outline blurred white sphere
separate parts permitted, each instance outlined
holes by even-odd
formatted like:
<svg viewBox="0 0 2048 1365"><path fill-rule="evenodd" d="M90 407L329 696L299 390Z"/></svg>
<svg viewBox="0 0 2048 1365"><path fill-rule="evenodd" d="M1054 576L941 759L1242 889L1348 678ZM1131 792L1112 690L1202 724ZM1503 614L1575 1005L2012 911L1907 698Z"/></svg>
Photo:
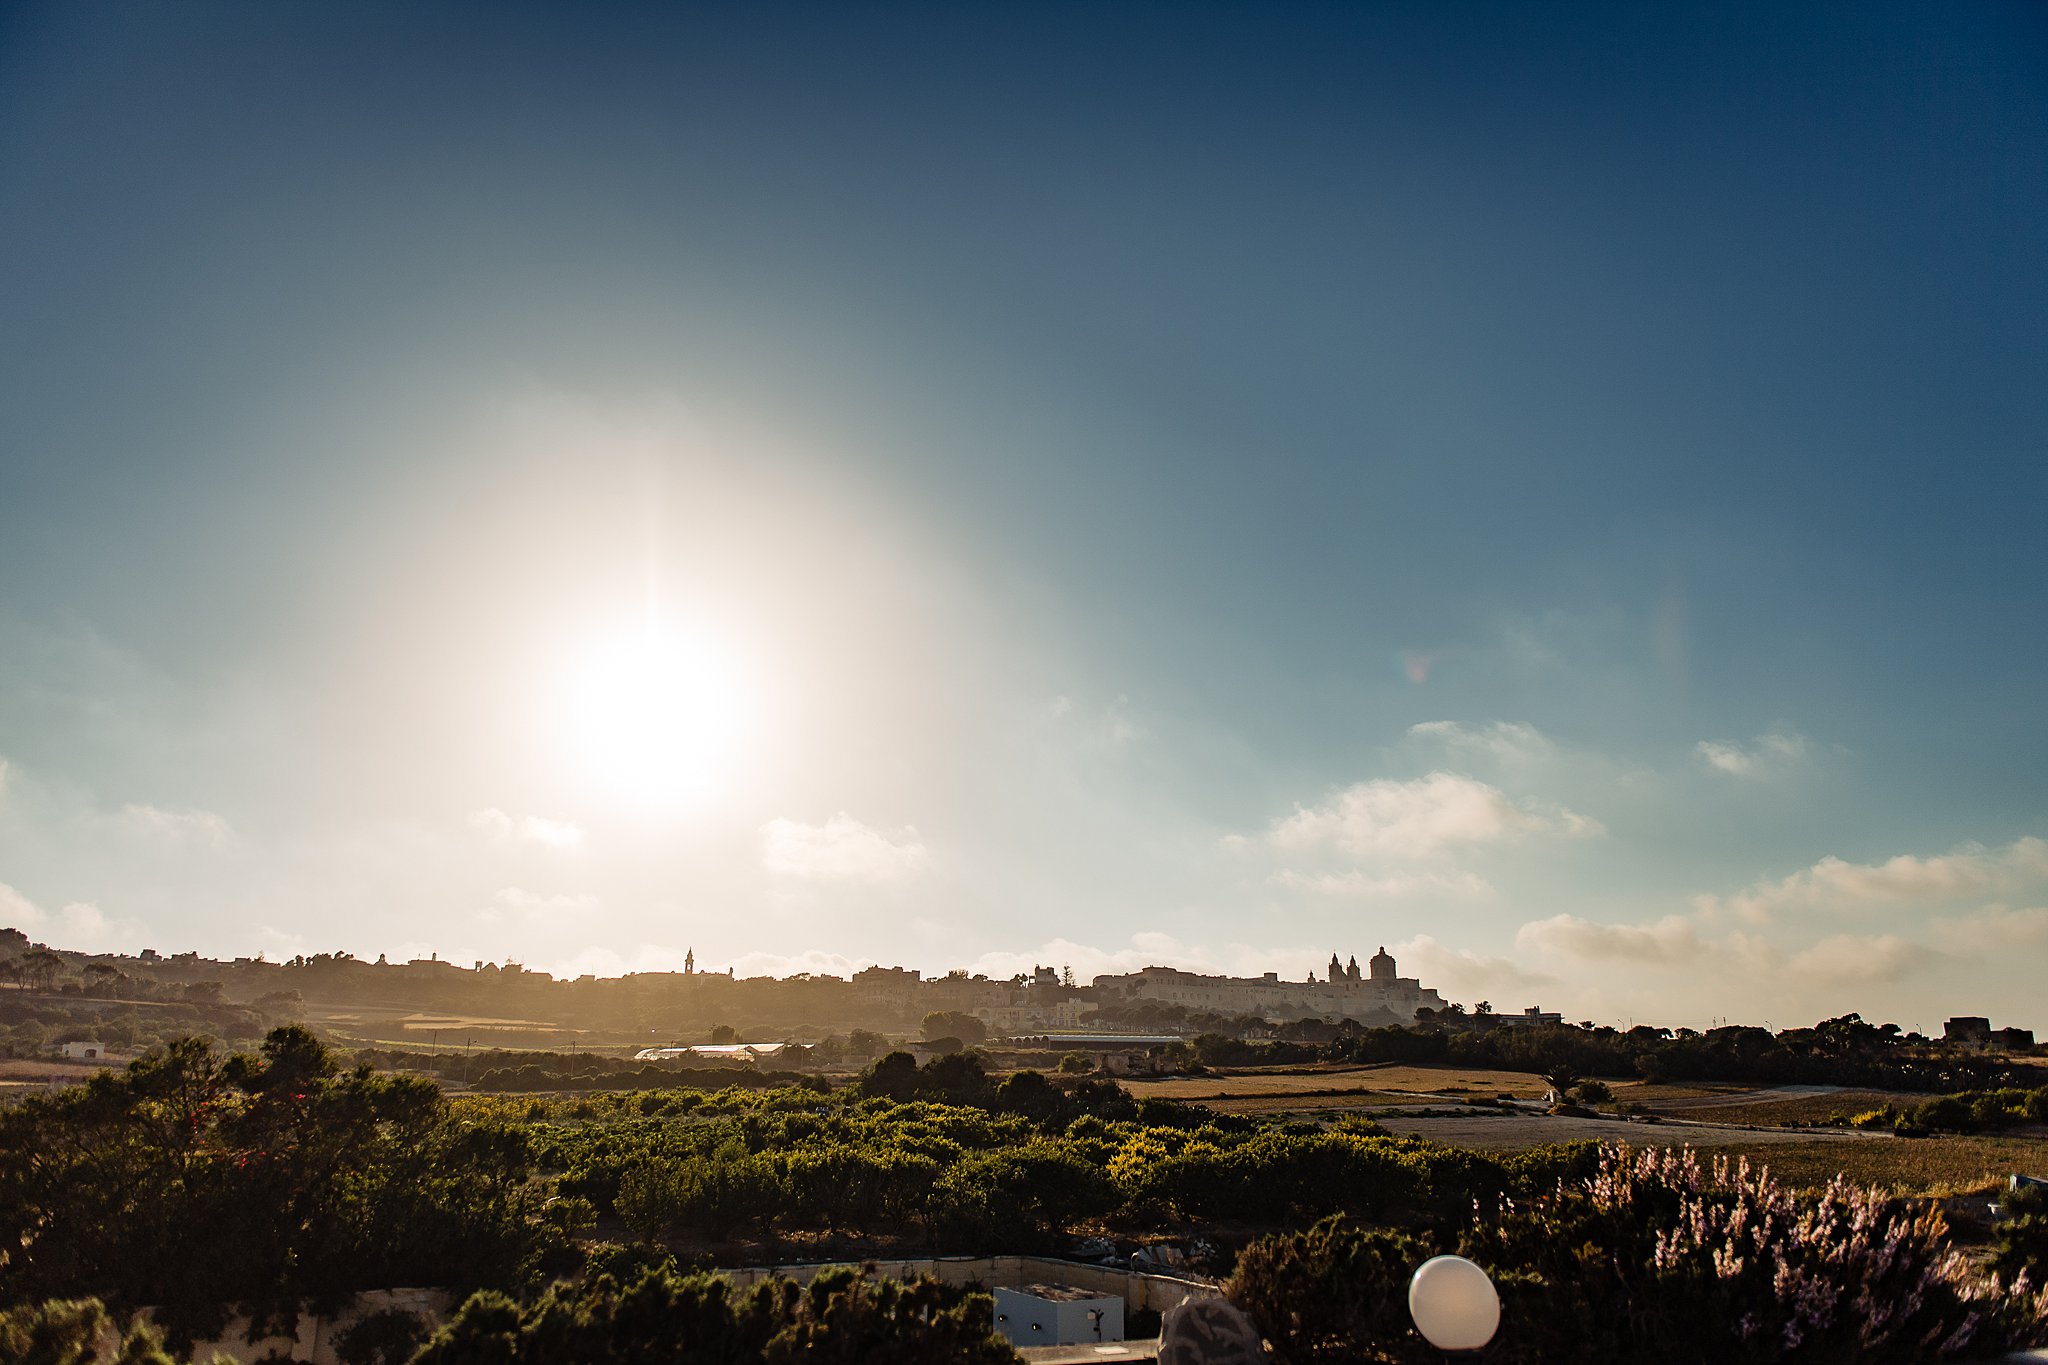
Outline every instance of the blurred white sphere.
<svg viewBox="0 0 2048 1365"><path fill-rule="evenodd" d="M1418 1330L1433 1346L1446 1351L1478 1350L1492 1339L1500 1320L1500 1299L1487 1273L1475 1263L1457 1255L1435 1256L1417 1269L1411 1281L1408 1298L1410 1311Z"/></svg>

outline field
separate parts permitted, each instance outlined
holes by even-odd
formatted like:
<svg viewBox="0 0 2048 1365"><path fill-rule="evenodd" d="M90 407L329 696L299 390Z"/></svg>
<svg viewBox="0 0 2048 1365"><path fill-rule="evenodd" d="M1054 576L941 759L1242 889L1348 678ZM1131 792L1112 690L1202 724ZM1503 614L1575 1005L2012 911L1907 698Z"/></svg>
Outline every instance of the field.
<svg viewBox="0 0 2048 1365"><path fill-rule="evenodd" d="M1470 1100L1508 1094L1528 1105L1542 1098L1548 1087L1530 1074L1455 1067L1386 1065L1251 1069L1207 1077L1125 1082L1134 1094L1200 1103L1226 1113L1295 1115L1330 1120L1350 1112L1374 1115L1391 1131L1484 1150L1514 1150L1584 1139L1698 1148L1705 1155L1747 1156L1799 1189L1819 1188L1837 1175L1902 1194L1950 1196L1991 1191L2013 1172L2048 1175L2048 1134L1900 1139L1884 1133L1784 1126L1816 1123L1832 1115L1916 1104L1927 1096L1823 1086L1757 1087L1610 1081L1616 1104L1637 1104L1661 1117L1656 1124L1540 1113L1530 1110L1413 1117L1413 1110L1458 1108Z"/></svg>
<svg viewBox="0 0 2048 1365"><path fill-rule="evenodd" d="M56 1061L17 1059L0 1059L0 1092L18 1092L24 1090L39 1090L54 1086L83 1081L95 1072L118 1063L81 1060Z"/></svg>
<svg viewBox="0 0 2048 1365"><path fill-rule="evenodd" d="M1507 1095L1526 1101L1540 1100L1548 1088L1542 1080L1527 1073L1464 1068L1393 1064L1374 1066L1324 1066L1246 1069L1215 1076L1150 1081L1134 1079L1124 1081L1134 1095L1205 1103L1224 1110L1236 1109L1239 1101L1262 1102L1264 1112L1327 1107L1317 1103L1270 1103L1277 1101L1340 1099L1351 1106L1366 1101L1379 1105L1417 1105Z"/></svg>
<svg viewBox="0 0 2048 1365"><path fill-rule="evenodd" d="M348 1044L375 1044L437 1049L451 1052L474 1046L553 1049L567 1050L576 1032L544 1021L417 1011L401 1007L337 1006L308 1003L304 1020L323 1035Z"/></svg>

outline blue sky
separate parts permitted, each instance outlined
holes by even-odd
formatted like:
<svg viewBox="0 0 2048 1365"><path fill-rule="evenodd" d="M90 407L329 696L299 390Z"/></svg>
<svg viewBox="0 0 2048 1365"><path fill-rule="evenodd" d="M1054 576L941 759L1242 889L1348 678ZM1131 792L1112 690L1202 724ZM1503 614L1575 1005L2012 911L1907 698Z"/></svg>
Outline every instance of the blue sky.
<svg viewBox="0 0 2048 1365"><path fill-rule="evenodd" d="M747 969L1176 964L1289 974L1385 943L1447 995L1605 1018L2025 1015L2048 950L2042 430L2048 429L2048 23L2037 8L1353 6L10 6L0 25L0 910L67 946L440 953L610 973L698 956Z"/></svg>

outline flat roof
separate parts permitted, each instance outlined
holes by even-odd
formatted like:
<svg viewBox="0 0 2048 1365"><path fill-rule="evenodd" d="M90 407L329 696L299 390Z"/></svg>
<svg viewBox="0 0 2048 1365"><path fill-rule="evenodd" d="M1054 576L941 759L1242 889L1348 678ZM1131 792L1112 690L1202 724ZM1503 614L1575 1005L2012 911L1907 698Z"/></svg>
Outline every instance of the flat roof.
<svg viewBox="0 0 2048 1365"><path fill-rule="evenodd" d="M1120 1296L1083 1289L1074 1286L1046 1283L1034 1283L1006 1288L1011 1292L1050 1301L1065 1302L1087 1301L1113 1299Z"/></svg>

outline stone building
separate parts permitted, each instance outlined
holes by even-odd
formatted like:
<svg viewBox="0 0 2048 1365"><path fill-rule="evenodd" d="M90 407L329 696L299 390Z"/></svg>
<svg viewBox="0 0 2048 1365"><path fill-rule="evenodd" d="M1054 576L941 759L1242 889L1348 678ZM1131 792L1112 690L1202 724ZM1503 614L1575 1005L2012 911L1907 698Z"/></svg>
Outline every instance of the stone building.
<svg viewBox="0 0 2048 1365"><path fill-rule="evenodd" d="M1092 986L1099 1004L1153 1002L1183 1007L1193 1012L1256 1016L1277 1020L1317 1018L1408 1024L1420 1008L1442 1009L1446 1003L1435 989L1422 986L1418 979L1399 977L1396 960L1381 946L1362 973L1354 954L1347 966L1333 953L1324 980L1311 974L1306 981L1285 981L1272 971L1256 978L1203 975L1157 965L1122 975L1096 977Z"/></svg>

